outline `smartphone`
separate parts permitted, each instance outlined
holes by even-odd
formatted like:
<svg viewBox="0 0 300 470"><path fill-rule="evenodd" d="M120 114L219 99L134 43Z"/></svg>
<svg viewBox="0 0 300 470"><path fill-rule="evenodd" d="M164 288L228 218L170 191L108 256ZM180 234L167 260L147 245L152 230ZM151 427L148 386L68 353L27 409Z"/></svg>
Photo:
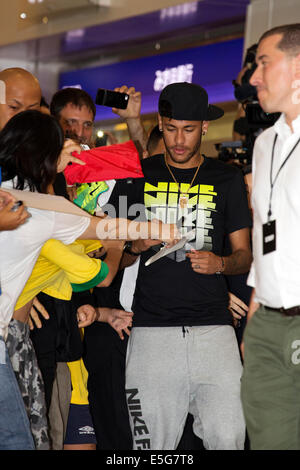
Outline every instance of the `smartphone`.
<svg viewBox="0 0 300 470"><path fill-rule="evenodd" d="M102 105L114 108L121 109L126 109L128 104L129 96L128 94L113 91L99 88L97 92L97 94L95 102L97 105Z"/></svg>

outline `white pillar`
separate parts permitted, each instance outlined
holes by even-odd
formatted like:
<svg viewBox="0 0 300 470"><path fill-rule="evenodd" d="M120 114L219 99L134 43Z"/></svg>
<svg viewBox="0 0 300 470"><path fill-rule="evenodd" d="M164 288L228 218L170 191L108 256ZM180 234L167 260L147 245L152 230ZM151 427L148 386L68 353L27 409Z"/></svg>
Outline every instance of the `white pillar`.
<svg viewBox="0 0 300 470"><path fill-rule="evenodd" d="M264 32L273 27L283 25L285 24L300 23L300 0L251 0L251 4L248 6L245 31L245 50L252 45L256 43Z"/></svg>

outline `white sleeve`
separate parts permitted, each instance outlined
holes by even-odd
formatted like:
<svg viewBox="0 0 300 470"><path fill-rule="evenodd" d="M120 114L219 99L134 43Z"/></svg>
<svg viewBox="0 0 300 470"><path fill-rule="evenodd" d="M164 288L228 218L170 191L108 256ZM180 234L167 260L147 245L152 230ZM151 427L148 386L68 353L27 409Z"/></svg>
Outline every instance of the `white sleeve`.
<svg viewBox="0 0 300 470"><path fill-rule="evenodd" d="M55 212L54 227L52 237L61 241L66 244L69 244L75 241L79 236L85 232L89 225L91 220L89 217L80 216L63 213Z"/></svg>
<svg viewBox="0 0 300 470"><path fill-rule="evenodd" d="M107 180L105 181L109 188L107 191L99 195L97 202L97 207L96 211L100 211L101 211L102 207L107 204L114 188L116 183L116 180ZM97 212L96 213L97 216Z"/></svg>
<svg viewBox="0 0 300 470"><path fill-rule="evenodd" d="M253 261L252 263L249 274L247 280L247 285L249 285L251 287L255 288L255 274Z"/></svg>
<svg viewBox="0 0 300 470"><path fill-rule="evenodd" d="M134 294L139 267L140 262L140 258L138 258L133 265L129 266L124 269L124 273L120 289L119 300L124 310L129 312L132 310L132 306Z"/></svg>

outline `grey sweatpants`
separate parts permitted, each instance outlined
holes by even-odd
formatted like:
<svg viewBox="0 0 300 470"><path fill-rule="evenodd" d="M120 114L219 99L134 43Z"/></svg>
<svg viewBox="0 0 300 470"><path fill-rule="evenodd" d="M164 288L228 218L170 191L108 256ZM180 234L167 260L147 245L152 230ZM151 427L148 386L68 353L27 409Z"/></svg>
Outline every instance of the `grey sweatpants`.
<svg viewBox="0 0 300 470"><path fill-rule="evenodd" d="M232 326L199 326L197 327L181 327L137 327L132 329L127 349L126 372L126 394L134 445L134 449L176 450L182 434L188 412L194 416L194 433L202 439L206 449L224 450L229 449L244 450L245 426L240 397L240 383L242 367L235 334Z"/></svg>

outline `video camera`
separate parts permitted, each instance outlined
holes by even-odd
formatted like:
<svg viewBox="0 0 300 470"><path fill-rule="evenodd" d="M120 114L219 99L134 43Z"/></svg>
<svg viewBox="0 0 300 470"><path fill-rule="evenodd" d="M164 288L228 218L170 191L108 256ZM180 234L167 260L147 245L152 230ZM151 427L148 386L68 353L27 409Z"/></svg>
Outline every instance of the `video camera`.
<svg viewBox="0 0 300 470"><path fill-rule="evenodd" d="M231 162L237 162L241 166L246 166L250 164L252 159L252 152L247 147L243 141L239 140L240 141L232 141L224 142L219 144L215 144L215 148L217 149L218 153L218 159L226 163Z"/></svg>
<svg viewBox="0 0 300 470"><path fill-rule="evenodd" d="M242 104L246 115L235 122L235 130L246 138L242 141L225 142L214 145L218 151L218 158L223 161L228 162L234 160L242 167L248 167L251 165L254 142L257 136L265 129L272 126L280 116L280 113L266 113L259 104L257 95L256 88L250 84L250 80L257 67L255 60L257 48L257 43L247 49L245 60L244 59L243 68L247 67L239 83L233 80L235 98ZM241 133L236 129L242 129Z"/></svg>
<svg viewBox="0 0 300 470"><path fill-rule="evenodd" d="M235 88L234 93L236 99L243 104L249 129L253 131L267 128L273 125L279 117L280 113L266 113L259 104L257 96L256 88L250 84L250 80L257 66L255 59L257 48L257 43L248 48L243 66L248 68L244 73L241 79L241 84L237 84L235 80L232 82Z"/></svg>
<svg viewBox="0 0 300 470"><path fill-rule="evenodd" d="M265 129L274 125L281 113L268 113L264 112L258 102L253 102L251 103L247 103L245 109L246 117L248 125L250 130L254 130Z"/></svg>

